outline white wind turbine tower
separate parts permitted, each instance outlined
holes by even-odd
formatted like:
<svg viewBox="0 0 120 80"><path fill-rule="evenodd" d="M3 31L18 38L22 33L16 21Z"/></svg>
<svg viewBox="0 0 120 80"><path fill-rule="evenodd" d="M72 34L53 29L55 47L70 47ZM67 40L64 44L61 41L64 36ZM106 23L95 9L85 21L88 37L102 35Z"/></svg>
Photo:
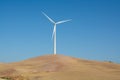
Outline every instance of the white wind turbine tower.
<svg viewBox="0 0 120 80"><path fill-rule="evenodd" d="M56 22L54 21L43 12L42 12L45 16L46 18L47 16L48 20L54 24L53 35L52 33L52 38L54 38L54 55L56 55L56 25L59 24L64 23L70 21L72 20L70 19L68 20L64 20Z"/></svg>

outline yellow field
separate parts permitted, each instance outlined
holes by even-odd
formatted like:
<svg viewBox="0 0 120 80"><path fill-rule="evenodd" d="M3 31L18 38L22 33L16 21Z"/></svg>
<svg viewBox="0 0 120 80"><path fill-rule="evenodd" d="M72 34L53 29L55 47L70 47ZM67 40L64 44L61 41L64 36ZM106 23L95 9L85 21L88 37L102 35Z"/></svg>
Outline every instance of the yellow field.
<svg viewBox="0 0 120 80"><path fill-rule="evenodd" d="M84 60L76 58L60 55L55 55L57 56L51 55L45 55L43 56L42 56L26 60L20 62L5 64L0 64L0 77L11 77L11 80L120 80L120 64L111 63L107 62L102 62L94 61Z"/></svg>

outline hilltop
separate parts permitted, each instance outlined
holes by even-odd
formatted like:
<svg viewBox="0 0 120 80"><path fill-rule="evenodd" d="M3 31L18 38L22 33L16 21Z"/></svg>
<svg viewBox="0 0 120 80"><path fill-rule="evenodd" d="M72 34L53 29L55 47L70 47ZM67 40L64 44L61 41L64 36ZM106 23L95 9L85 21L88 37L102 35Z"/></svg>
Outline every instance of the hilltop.
<svg viewBox="0 0 120 80"><path fill-rule="evenodd" d="M4 78L6 77L10 78L14 80L18 79L19 80L120 80L120 64L111 63L107 62L102 62L86 60L81 59L67 56L61 55L45 55L37 57L22 61L13 63L4 64L0 64L0 77Z"/></svg>

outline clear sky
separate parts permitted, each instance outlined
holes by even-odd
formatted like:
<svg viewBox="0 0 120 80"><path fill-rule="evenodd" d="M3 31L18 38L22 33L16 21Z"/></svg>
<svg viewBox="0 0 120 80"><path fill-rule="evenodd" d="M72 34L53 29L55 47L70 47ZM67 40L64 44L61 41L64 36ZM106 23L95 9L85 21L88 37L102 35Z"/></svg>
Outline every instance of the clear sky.
<svg viewBox="0 0 120 80"><path fill-rule="evenodd" d="M57 53L80 58L94 60L104 61L108 61L110 60L115 62L120 63L120 0L0 0L0 62L13 62L22 60L46 54L52 54L53 52L53 40L51 39L52 35L53 23L52 25L49 21L41 12L42 11L44 12L55 21L57 21L67 19L72 19L72 21L62 24L58 25L57 28Z"/></svg>

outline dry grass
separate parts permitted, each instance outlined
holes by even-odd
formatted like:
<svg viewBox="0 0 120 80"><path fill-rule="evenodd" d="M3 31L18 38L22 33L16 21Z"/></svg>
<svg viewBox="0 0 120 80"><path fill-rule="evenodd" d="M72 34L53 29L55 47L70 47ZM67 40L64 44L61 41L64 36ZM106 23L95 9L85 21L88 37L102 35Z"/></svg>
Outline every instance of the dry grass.
<svg viewBox="0 0 120 80"><path fill-rule="evenodd" d="M15 80L120 80L120 64L116 64L112 63L104 62L91 61L79 59L66 56L60 55L55 55L57 56L51 55L44 55L46 56L42 56L35 58L34 58L19 62L2 65L0 65L0 76L3 77L12 77L12 79L10 80L14 80L14 77L16 79Z"/></svg>

